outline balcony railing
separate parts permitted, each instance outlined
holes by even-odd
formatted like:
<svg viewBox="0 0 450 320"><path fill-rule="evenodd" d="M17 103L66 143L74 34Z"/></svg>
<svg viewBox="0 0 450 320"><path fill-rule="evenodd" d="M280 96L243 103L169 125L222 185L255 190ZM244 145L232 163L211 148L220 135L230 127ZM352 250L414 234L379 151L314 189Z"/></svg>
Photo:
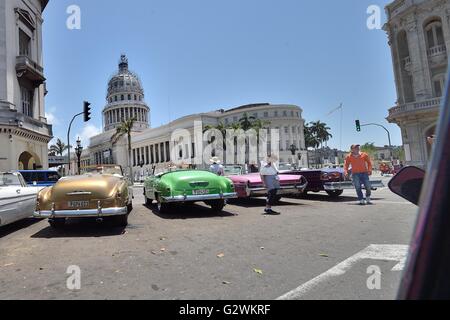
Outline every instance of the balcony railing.
<svg viewBox="0 0 450 320"><path fill-rule="evenodd" d="M25 78L29 80L37 86L41 85L46 80L43 73L43 68L37 63L33 61L27 56L16 56L16 71L18 78Z"/></svg>
<svg viewBox="0 0 450 320"><path fill-rule="evenodd" d="M427 53L429 57L431 57L439 55L446 54L446 48L445 44L440 44L442 45L435 46L427 50Z"/></svg>
<svg viewBox="0 0 450 320"><path fill-rule="evenodd" d="M403 59L403 66L405 70L409 72L411 69L412 64L410 56L408 56Z"/></svg>
<svg viewBox="0 0 450 320"><path fill-rule="evenodd" d="M431 99L419 102L415 102L397 106L389 110L389 118L390 118L406 113L410 113L429 109L438 108L440 107L441 103L441 98L434 98L432 99Z"/></svg>

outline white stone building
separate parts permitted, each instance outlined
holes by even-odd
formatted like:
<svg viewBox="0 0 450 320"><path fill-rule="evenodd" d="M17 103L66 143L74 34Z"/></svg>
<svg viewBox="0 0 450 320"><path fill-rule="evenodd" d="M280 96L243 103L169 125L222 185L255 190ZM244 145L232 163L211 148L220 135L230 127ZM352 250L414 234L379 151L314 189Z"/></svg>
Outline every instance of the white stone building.
<svg viewBox="0 0 450 320"><path fill-rule="evenodd" d="M48 125L45 116L44 96L46 95L42 51L42 14L49 0L0 0L0 171L23 169L39 169L48 167L48 144L52 137L52 127Z"/></svg>
<svg viewBox="0 0 450 320"><path fill-rule="evenodd" d="M108 85L107 104L103 111L103 120L104 124L103 133L91 138L89 149L90 164L121 164L128 173L127 167L131 166L136 180L139 180L139 175L147 175L155 166L158 171L165 170L169 163L173 161L171 152L175 147L180 159L187 163L191 161L199 149L194 137L195 129L202 133L206 126L216 126L221 123L226 126L236 123L246 114L250 117L268 122L267 129L280 129L280 162L299 163L303 166L307 167L307 153L305 145L304 130L305 122L302 117L302 109L293 105L282 105L260 104L247 105L229 110L218 110L212 112L188 115L158 128L149 128L150 109L144 101L144 91L137 75L128 71L128 62L125 56L122 56L119 66L119 72L111 78ZM137 119L131 135L132 152L129 158L127 136L112 144L112 138L121 122L134 117ZM181 129L186 130L186 136L176 143L172 141L172 134ZM293 156L291 148L296 152ZM86 152L83 156L86 162ZM272 146L268 144L269 151ZM208 143L204 142L203 147Z"/></svg>
<svg viewBox="0 0 450 320"><path fill-rule="evenodd" d="M444 94L444 86L447 75L450 40L450 0L396 0L386 7L388 20L384 28L388 34L392 55L398 99L397 105L389 110L388 121L399 125L401 129L407 164L425 167L430 159L431 148L427 143L427 137L435 133L441 101Z"/></svg>

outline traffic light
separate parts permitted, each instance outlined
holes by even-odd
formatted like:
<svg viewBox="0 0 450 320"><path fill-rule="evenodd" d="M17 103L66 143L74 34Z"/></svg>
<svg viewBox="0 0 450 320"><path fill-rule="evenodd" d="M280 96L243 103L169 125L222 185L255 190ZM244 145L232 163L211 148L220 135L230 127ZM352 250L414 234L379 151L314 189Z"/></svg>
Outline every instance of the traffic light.
<svg viewBox="0 0 450 320"><path fill-rule="evenodd" d="M355 122L356 124L356 128L357 132L361 132L361 127L360 120L356 120Z"/></svg>
<svg viewBox="0 0 450 320"><path fill-rule="evenodd" d="M85 101L84 104L84 122L89 122L91 119L91 109L90 105L91 105L90 103Z"/></svg>

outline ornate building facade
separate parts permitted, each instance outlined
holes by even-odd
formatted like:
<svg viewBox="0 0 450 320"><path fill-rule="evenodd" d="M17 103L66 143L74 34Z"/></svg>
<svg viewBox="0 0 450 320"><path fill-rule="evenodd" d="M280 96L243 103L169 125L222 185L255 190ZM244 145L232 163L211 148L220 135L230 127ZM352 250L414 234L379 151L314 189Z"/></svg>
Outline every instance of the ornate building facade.
<svg viewBox="0 0 450 320"><path fill-rule="evenodd" d="M90 142L90 147L91 163L95 164L104 163L127 163L126 150L126 139L121 139L114 144L111 140L116 131L116 129L122 122L133 118L136 119L133 129L133 134L137 133L149 128L150 113L150 109L145 102L145 96L141 81L137 75L129 70L128 60L126 56L122 55L119 62L119 68L117 73L113 75L109 81L107 89L106 105L103 110L103 133L92 138Z"/></svg>
<svg viewBox="0 0 450 320"><path fill-rule="evenodd" d="M0 171L5 171L21 169L43 169L48 168L48 144L52 137L52 127L47 122L45 115L44 97L46 93L43 67L42 46L42 14L49 0L0 0Z"/></svg>
<svg viewBox="0 0 450 320"><path fill-rule="evenodd" d="M390 109L388 119L389 123L395 123L401 128L406 160L407 164L425 167L430 159L431 148L427 142L427 137L435 133L447 74L450 43L450 0L396 0L386 7L388 19L384 29L388 33L392 56L398 100L397 105Z"/></svg>
<svg viewBox="0 0 450 320"><path fill-rule="evenodd" d="M280 162L287 162L300 163L304 167L308 166L304 132L305 121L302 117L303 110L299 106L291 105L253 104L225 110L223 109L211 112L189 115L176 120L166 125L151 129L149 124L150 114L150 109L144 101L144 90L138 76L128 70L128 59L123 55L120 60L118 73L114 75L108 83L107 104L103 111L104 132L91 138L88 151L83 154L84 163L97 164L121 164L128 173L129 167L133 170L134 179L139 180L139 176L151 171L154 166L159 171L164 171L172 160L171 155L172 148L177 148L184 162L188 162L193 159L194 150L199 150L198 144L196 144L194 135L196 130L203 132L206 126L217 126L221 123L226 126L236 123L246 114L250 117L268 122L267 129L278 129L280 133ZM117 128L122 122L132 118L137 119L131 135L132 152L128 157L128 144L126 136L113 144L112 138ZM185 130L186 135L184 141L173 145L172 134L177 130ZM201 129L195 127L197 123L201 123Z"/></svg>

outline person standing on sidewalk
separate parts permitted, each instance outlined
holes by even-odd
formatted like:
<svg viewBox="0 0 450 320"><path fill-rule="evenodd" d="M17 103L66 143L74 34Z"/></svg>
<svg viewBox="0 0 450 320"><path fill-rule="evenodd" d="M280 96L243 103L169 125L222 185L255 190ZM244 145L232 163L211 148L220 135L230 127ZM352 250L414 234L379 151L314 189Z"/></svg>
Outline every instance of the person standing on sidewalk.
<svg viewBox="0 0 450 320"><path fill-rule="evenodd" d="M265 213L269 215L279 215L280 213L273 210L272 206L276 204L277 194L280 188L279 175L278 169L276 168L275 164L279 159L275 156L269 156L266 163L262 163L260 171L261 179L268 191L267 196L267 202L266 206Z"/></svg>
<svg viewBox="0 0 450 320"><path fill-rule="evenodd" d="M351 153L347 157L345 161L344 172L345 170L345 176L348 177L350 165L351 166L353 183L354 183L360 205L372 204L371 197L371 188L370 177L372 174L373 166L372 168L372 163L368 154L360 151L360 145L351 145ZM366 190L366 197L365 199L362 190L362 185L364 185Z"/></svg>

